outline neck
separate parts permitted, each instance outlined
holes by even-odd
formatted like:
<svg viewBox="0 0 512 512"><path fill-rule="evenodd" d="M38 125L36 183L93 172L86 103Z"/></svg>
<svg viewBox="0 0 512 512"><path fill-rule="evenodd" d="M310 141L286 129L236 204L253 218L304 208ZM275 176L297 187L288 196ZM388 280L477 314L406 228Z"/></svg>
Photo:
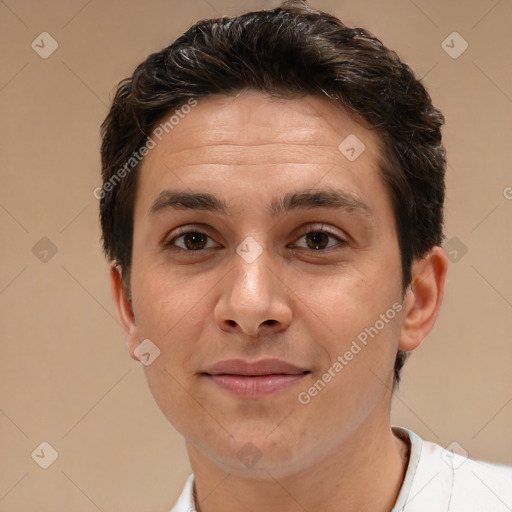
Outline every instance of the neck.
<svg viewBox="0 0 512 512"><path fill-rule="evenodd" d="M409 446L393 434L388 423L385 427L362 426L326 457L319 461L286 472L263 469L257 479L219 466L206 457L191 444L187 443L192 468L195 476L196 508L198 512L233 512L237 511L296 512L319 510L326 512L353 512L370 509L374 512L390 512L394 505L404 478L409 456Z"/></svg>

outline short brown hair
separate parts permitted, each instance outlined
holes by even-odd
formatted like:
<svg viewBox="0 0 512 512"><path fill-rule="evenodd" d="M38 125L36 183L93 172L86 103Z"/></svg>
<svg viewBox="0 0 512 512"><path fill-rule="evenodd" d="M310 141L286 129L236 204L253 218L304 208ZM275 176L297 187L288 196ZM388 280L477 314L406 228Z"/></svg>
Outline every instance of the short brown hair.
<svg viewBox="0 0 512 512"><path fill-rule="evenodd" d="M342 106L357 120L376 131L382 144L380 172L392 199L401 256L403 291L410 284L412 262L443 242L443 208L445 188L444 179L446 160L441 138L442 114L433 104L427 91L407 64L403 63L395 52L385 47L380 40L362 28L349 28L334 16L310 8L305 1L288 0L277 9L249 12L238 16L203 20L196 23L172 44L150 56L136 68L132 76L120 82L109 113L102 125L102 171L103 185L100 196L100 215L105 255L122 268L124 286L128 291L132 249L134 200L137 183L137 165L119 179L119 172L146 142L156 124L166 114L193 99L251 89L276 97L293 99L307 95L322 95ZM407 353L399 350L395 363L394 384L397 384Z"/></svg>

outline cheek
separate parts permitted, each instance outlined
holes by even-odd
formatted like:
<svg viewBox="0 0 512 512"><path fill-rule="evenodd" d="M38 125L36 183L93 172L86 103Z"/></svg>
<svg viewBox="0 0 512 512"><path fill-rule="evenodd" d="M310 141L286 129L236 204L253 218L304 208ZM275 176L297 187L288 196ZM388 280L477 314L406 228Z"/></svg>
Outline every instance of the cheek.
<svg viewBox="0 0 512 512"><path fill-rule="evenodd" d="M149 339L160 348L160 362L170 371L178 376L184 373L191 358L197 350L195 341L201 339L201 332L212 309L209 299L209 292L215 284L211 279L203 279L194 281L179 279L167 272L157 269L149 269L145 272L140 274L133 283L134 313L140 339Z"/></svg>
<svg viewBox="0 0 512 512"><path fill-rule="evenodd" d="M347 311L347 315L337 315L336 336L332 335L321 341L328 356L328 361L324 362L321 369L308 380L303 390L307 396L302 395L304 400L310 399L311 413L315 416L328 418L325 422L325 428L334 434L339 427L339 418L344 418L343 422L348 430L356 429L359 423L383 401L383 396L390 393L394 363L397 348L400 319L396 316L392 319L388 317L388 324L379 318L381 311L377 309L375 313L369 313L356 318ZM392 309L382 309L383 315L387 311Z"/></svg>
<svg viewBox="0 0 512 512"><path fill-rule="evenodd" d="M197 340L201 340L201 332L211 306L208 302L208 291L214 285L207 280L199 280L193 283L177 279L169 273L148 268L144 273L135 274L132 287L134 302L134 310L140 339L150 339L160 350L159 356L149 365L144 367L145 376L150 390L158 406L171 424L184 435L189 433L194 418L201 417L204 412L195 400L191 398L190 390L192 384L190 370L193 366L192 362L197 352Z"/></svg>
<svg viewBox="0 0 512 512"><path fill-rule="evenodd" d="M373 274L360 272L342 273L329 279L328 284L323 280L307 282L303 291L305 299L301 308L307 328L324 353L324 357L321 372L330 370L336 377L325 376L329 383L329 387L337 403L351 402L350 397L340 398L333 389L355 390L352 395L361 398L365 395L369 397L388 382L393 368L399 339L401 317L397 310L401 307L399 282L394 277L394 273L377 268ZM336 361L340 364L333 368ZM352 405L357 408L357 402Z"/></svg>
<svg viewBox="0 0 512 512"><path fill-rule="evenodd" d="M143 272L137 273L135 268L133 284L134 310L136 317L137 325L148 334L147 330L153 332L162 333L174 328L178 323L190 321L194 317L197 306L206 296L209 288L207 279L197 280L192 285L189 280L174 275L162 266L151 267L148 265Z"/></svg>
<svg viewBox="0 0 512 512"><path fill-rule="evenodd" d="M354 269L346 272L342 270L336 275L326 277L302 279L300 285L296 285L295 292L299 299L298 305L306 315L329 335L327 339L334 344L349 340L356 336L364 328L372 324L392 305L395 298L395 291L376 276L372 277L367 273ZM300 280L294 279L296 283Z"/></svg>

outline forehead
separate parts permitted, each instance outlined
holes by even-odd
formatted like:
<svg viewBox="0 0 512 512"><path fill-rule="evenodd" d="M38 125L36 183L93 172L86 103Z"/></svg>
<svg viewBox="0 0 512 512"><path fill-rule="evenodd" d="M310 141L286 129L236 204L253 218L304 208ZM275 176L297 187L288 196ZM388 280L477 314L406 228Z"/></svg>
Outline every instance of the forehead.
<svg viewBox="0 0 512 512"><path fill-rule="evenodd" d="M340 107L322 97L308 96L296 99L275 99L254 91L245 91L234 95L203 98L197 100L197 106L181 111L168 113L162 119L157 137L151 136L156 143L140 164L136 206L136 210L149 210L152 200L165 188L216 187L227 195L230 191L226 184L236 184L239 192L255 192L258 187L268 191L268 187L290 188L300 180L303 186L313 186L321 180L327 185L342 185L350 195L360 196L369 183L377 180L381 151L380 141L376 133L360 125ZM174 114L173 123L164 124Z"/></svg>

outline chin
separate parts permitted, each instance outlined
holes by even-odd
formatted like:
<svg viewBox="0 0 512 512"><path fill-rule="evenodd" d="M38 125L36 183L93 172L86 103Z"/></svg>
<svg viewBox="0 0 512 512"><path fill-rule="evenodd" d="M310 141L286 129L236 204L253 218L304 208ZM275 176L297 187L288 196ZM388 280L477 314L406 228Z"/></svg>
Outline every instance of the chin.
<svg viewBox="0 0 512 512"><path fill-rule="evenodd" d="M295 472L300 461L304 459L305 453L305 443L297 441L297 435L284 430L278 433L275 423L270 429L268 425L261 429L241 429L237 432L233 432L233 437L229 439L224 452L215 455L229 470L242 476L259 479L267 479L271 476L284 475ZM211 450L211 446L221 447L224 443L211 444L208 449Z"/></svg>

